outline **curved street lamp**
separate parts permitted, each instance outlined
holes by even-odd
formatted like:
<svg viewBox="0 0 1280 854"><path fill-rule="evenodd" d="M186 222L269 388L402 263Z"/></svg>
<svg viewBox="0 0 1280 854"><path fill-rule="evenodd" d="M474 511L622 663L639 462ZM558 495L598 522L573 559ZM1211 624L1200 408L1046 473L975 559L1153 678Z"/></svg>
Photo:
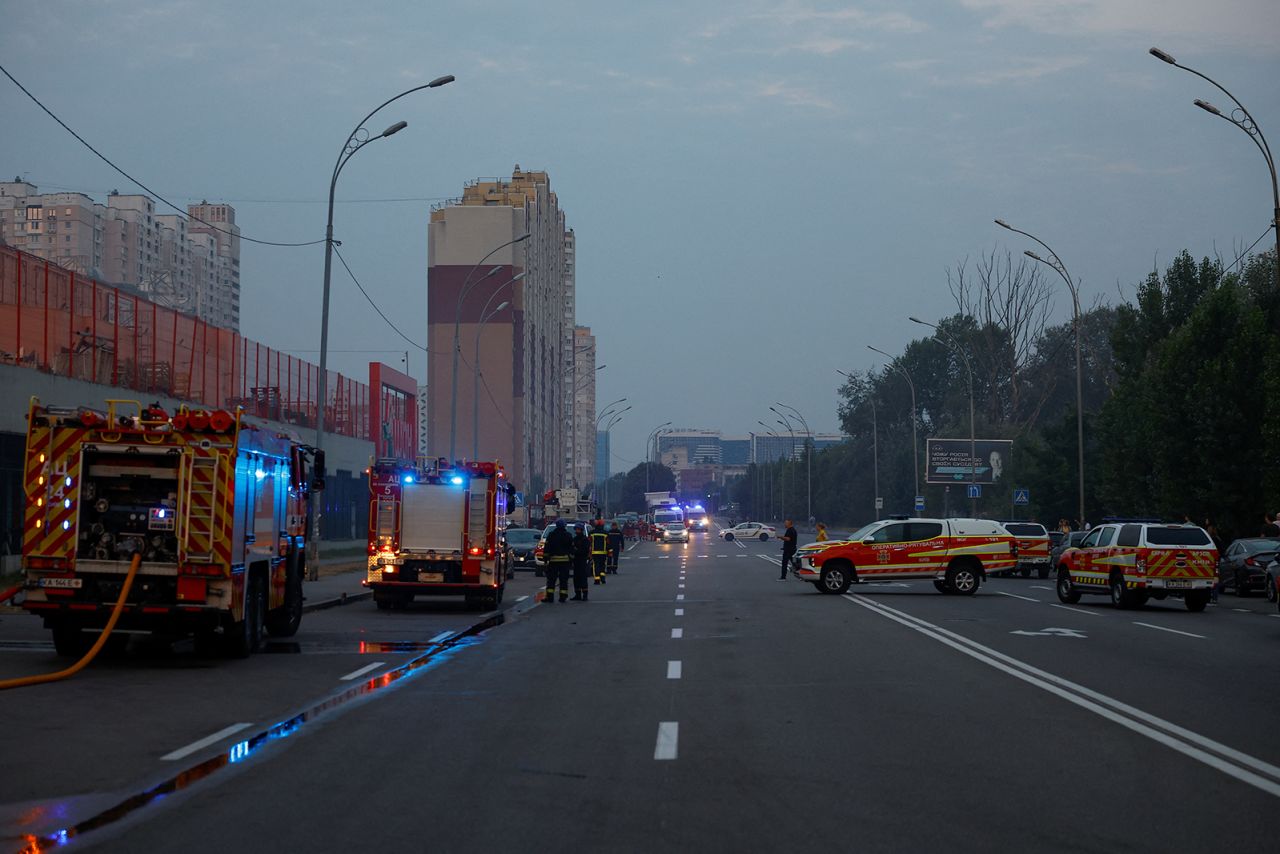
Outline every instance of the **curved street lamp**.
<svg viewBox="0 0 1280 854"><path fill-rule="evenodd" d="M774 522L773 501L774 493L771 468L766 477L767 482L769 513L769 520ZM775 431L761 420L757 420L757 424L764 428L766 434L779 439L781 438L780 434ZM785 490L784 488L783 503L785 503ZM785 479L785 467L783 470L783 476ZM769 460L771 465L774 460Z"/></svg>
<svg viewBox="0 0 1280 854"><path fill-rule="evenodd" d="M969 399L971 443L969 466L970 470L970 494L971 516L977 518L976 503L977 499L975 493L977 464L976 449L974 403L974 385L972 368L968 356L953 337L935 324L910 316L910 321L933 328L936 334L941 337L950 349L962 358L968 375L969 385Z"/></svg>
<svg viewBox="0 0 1280 854"><path fill-rule="evenodd" d="M646 478L646 492L649 492L651 484L650 477L650 473L651 465L657 455L657 438L665 428L670 426L673 422L669 421L655 427L649 435L646 441L646 464L645 468ZM653 448L652 455L650 451L651 446Z"/></svg>
<svg viewBox="0 0 1280 854"><path fill-rule="evenodd" d="M526 276L526 272L521 272L494 289L481 311L481 320L477 328L475 340L475 348L472 366L473 378L473 446L472 459L478 459L478 398L481 375L480 362L480 334L483 327L492 317L510 305L510 301L504 301L490 313L489 305L504 288L521 280Z"/></svg>
<svg viewBox="0 0 1280 854"><path fill-rule="evenodd" d="M332 254L336 242L333 237L333 225L336 183L341 171L349 160L366 145L373 141L391 136L407 127L407 121L398 121L376 136L371 136L363 125L379 111L400 98L423 89L437 88L455 80L454 75L446 75L409 89L385 101L361 119L345 141L332 172L328 198L322 297L321 338L319 362L315 447L318 452L323 450L326 430L328 333L331 284ZM312 493L310 499L313 530L307 546L308 580L318 580L318 547L320 527L320 503L318 494Z"/></svg>
<svg viewBox="0 0 1280 854"><path fill-rule="evenodd" d="M1275 231L1276 247L1275 274L1277 287L1280 288L1280 186L1277 181L1277 172L1274 159L1268 144L1257 123L1241 102L1224 87L1203 73L1177 62L1173 56L1153 46L1148 52L1162 61L1191 73L1205 80L1225 94L1237 106L1230 115L1226 115L1209 102L1196 98L1193 103L1200 108L1237 126L1248 135L1262 154L1269 168L1273 194L1273 219L1272 226ZM1237 110L1241 116L1236 115Z"/></svg>
<svg viewBox="0 0 1280 854"><path fill-rule="evenodd" d="M816 448L816 442L813 433L804 417L796 408L777 401L776 405L784 408L795 415L802 425L808 438L806 444L806 481L807 503L807 520L813 520L812 508L811 471L812 456Z"/></svg>
<svg viewBox="0 0 1280 854"><path fill-rule="evenodd" d="M879 488L878 475L878 433L877 412L873 395L868 394L866 400L872 410L873 444L873 472L874 508L876 520L879 520L882 501ZM850 380L856 380L856 377L840 369L836 369L838 373Z"/></svg>
<svg viewBox="0 0 1280 854"><path fill-rule="evenodd" d="M606 435L606 445L609 445L609 434L613 426L620 421L624 413L633 407L629 405L615 413L607 424L605 431ZM602 518L608 518L609 497L608 496L608 479L606 478L604 482L603 494L604 502L604 508ZM611 404L610 406L617 404Z"/></svg>
<svg viewBox="0 0 1280 854"><path fill-rule="evenodd" d="M920 496L918 465L917 411L914 384L908 372L898 365L898 360L887 353L871 345L867 345L868 349L886 357L890 360L887 366L903 376L909 386L911 397L911 416L913 431L913 461L915 498Z"/></svg>
<svg viewBox="0 0 1280 854"><path fill-rule="evenodd" d="M1072 298L1076 372L1078 496L1078 509L1080 522L1082 526L1085 518L1085 493L1083 421L1082 367L1081 344L1081 318L1078 288L1056 252L1043 241L1030 233L1014 227L1000 218L993 221L1001 227L1030 238L1044 248L1049 255L1048 260L1031 250L1024 250L1024 255L1053 269L1066 283Z"/></svg>

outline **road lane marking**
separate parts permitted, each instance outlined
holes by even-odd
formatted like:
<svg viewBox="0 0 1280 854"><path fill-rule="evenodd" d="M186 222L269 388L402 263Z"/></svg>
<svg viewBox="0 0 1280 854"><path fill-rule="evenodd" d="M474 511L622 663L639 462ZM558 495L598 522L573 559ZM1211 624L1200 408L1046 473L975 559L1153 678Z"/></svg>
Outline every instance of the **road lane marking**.
<svg viewBox="0 0 1280 854"><path fill-rule="evenodd" d="M1061 609L1092 616L1099 616L1100 614L1096 612L1086 610L1053 603L1049 603L1051 607L1059 608Z"/></svg>
<svg viewBox="0 0 1280 854"><path fill-rule="evenodd" d="M685 597L685 594L681 593L682 594L677 594L676 599L678 601L683 601Z"/></svg>
<svg viewBox="0 0 1280 854"><path fill-rule="evenodd" d="M682 678L682 662L678 660L669 660L667 668L667 678L670 680L678 680Z"/></svg>
<svg viewBox="0 0 1280 854"><path fill-rule="evenodd" d="M1037 589L1044 590L1052 592L1054 588L1046 586L1032 585L1031 584L1030 589Z"/></svg>
<svg viewBox="0 0 1280 854"><path fill-rule="evenodd" d="M528 595L523 595L525 596L521 596L515 600L515 603L519 603L524 601L529 598Z"/></svg>
<svg viewBox="0 0 1280 854"><path fill-rule="evenodd" d="M1201 639L1207 639L1206 636L1201 635L1148 623L1136 621L1132 623L1136 625L1186 636Z"/></svg>
<svg viewBox="0 0 1280 854"><path fill-rule="evenodd" d="M684 615L684 608L675 608L674 611L674 615L678 617Z"/></svg>
<svg viewBox="0 0 1280 854"><path fill-rule="evenodd" d="M671 639L681 639L683 636L683 628L673 628L671 631Z"/></svg>
<svg viewBox="0 0 1280 854"><path fill-rule="evenodd" d="M161 757L161 761L171 761L180 759L211 745L231 735L251 726L252 723L244 722L231 725L204 738L200 739Z"/></svg>
<svg viewBox="0 0 1280 854"><path fill-rule="evenodd" d="M654 760L673 760L677 759L678 737L678 722L667 721L659 723L654 755Z"/></svg>
<svg viewBox="0 0 1280 854"><path fill-rule="evenodd" d="M1000 595L1023 600L1035 603L1040 603L1041 600L1001 591L995 591Z"/></svg>
<svg viewBox="0 0 1280 854"><path fill-rule="evenodd" d="M1251 613L1251 609L1237 608L1231 609L1236 612L1245 613Z"/></svg>
<svg viewBox="0 0 1280 854"><path fill-rule="evenodd" d="M686 585L682 583L677 585L679 589L684 589Z"/></svg>
<svg viewBox="0 0 1280 854"><path fill-rule="evenodd" d="M1064 678L1040 669L958 634L906 613L852 594L845 594L843 598L901 624L994 668L1069 702L1275 797L1280 797L1280 768L1267 762Z"/></svg>
<svg viewBox="0 0 1280 854"><path fill-rule="evenodd" d="M428 641L430 643L438 643L451 636L454 632L447 630L440 633Z"/></svg>
<svg viewBox="0 0 1280 854"><path fill-rule="evenodd" d="M340 677L340 681L350 681L368 672L384 665L385 662L378 661L372 663L345 675Z"/></svg>

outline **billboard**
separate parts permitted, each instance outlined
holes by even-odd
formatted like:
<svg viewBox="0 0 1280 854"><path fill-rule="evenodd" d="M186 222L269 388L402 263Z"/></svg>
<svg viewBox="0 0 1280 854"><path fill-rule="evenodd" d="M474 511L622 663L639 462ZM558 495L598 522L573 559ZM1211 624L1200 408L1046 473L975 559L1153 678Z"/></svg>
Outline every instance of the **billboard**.
<svg viewBox="0 0 1280 854"><path fill-rule="evenodd" d="M971 479L971 465L977 469L972 481L981 484L993 484L1001 482L1007 475L1011 454L1012 440L998 439L976 439L973 443L973 457L971 457L971 444L969 439L946 439L928 438L926 442L926 482L936 484L969 483Z"/></svg>

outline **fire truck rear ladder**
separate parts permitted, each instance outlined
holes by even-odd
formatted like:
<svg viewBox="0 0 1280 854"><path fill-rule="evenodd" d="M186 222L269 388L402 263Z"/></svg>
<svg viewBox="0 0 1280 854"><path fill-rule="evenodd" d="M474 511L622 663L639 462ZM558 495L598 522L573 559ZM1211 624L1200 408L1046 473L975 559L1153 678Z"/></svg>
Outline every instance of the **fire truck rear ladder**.
<svg viewBox="0 0 1280 854"><path fill-rule="evenodd" d="M217 475L218 457L192 457L188 456L184 461L185 494L181 513L182 536L180 547L188 561L206 563L213 561L214 510L216 506L218 480ZM191 538L194 526L204 533L203 541ZM202 476L196 473L203 469Z"/></svg>

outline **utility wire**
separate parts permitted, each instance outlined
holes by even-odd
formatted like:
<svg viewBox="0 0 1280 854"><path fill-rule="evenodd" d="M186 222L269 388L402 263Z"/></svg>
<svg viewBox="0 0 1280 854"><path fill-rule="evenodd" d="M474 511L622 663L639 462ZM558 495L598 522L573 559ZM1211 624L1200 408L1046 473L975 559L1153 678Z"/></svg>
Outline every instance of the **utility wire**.
<svg viewBox="0 0 1280 854"><path fill-rule="evenodd" d="M168 200L117 165L99 151L55 114L19 82L4 66L0 64L0 71L45 113L106 164L152 196L179 213L216 231L251 243L281 247L301 247L324 243L324 239L304 242L283 242L267 241L236 234L192 215Z"/></svg>
<svg viewBox="0 0 1280 854"><path fill-rule="evenodd" d="M209 203L228 204L327 204L327 199L243 198L234 198L216 197ZM395 197L377 198L335 199L335 205L349 204L428 202L447 201L454 196L440 196L438 197ZM68 186L36 178L31 182L43 187L71 192L94 193L104 194L110 191L99 188L86 188L82 186ZM200 198L208 201L208 196L198 196L187 194L172 194L176 198L183 198L193 200Z"/></svg>
<svg viewBox="0 0 1280 854"><path fill-rule="evenodd" d="M375 302L356 277L335 244L333 251L352 280L371 306L390 328L394 331L407 343L421 351L438 355L445 355L440 353L433 353L426 347L411 339L397 327Z"/></svg>

